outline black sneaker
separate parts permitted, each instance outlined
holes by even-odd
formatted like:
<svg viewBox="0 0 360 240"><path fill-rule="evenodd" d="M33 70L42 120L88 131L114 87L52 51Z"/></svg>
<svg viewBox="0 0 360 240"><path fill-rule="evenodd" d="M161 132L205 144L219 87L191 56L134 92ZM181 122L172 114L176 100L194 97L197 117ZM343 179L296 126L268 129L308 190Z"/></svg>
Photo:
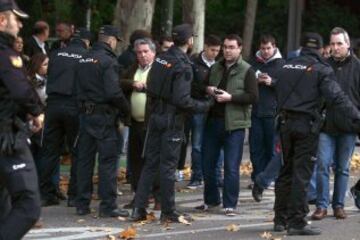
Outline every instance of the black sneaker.
<svg viewBox="0 0 360 240"><path fill-rule="evenodd" d="M354 199L354 203L357 208L360 209L360 192L358 189L357 191L354 185L353 187L351 187L350 191Z"/></svg>
<svg viewBox="0 0 360 240"><path fill-rule="evenodd" d="M90 208L82 207L84 208L76 208L76 214L80 216L82 216L90 214L91 212Z"/></svg>
<svg viewBox="0 0 360 240"><path fill-rule="evenodd" d="M282 232L286 230L286 226L285 224L275 223L273 229L274 232Z"/></svg>
<svg viewBox="0 0 360 240"><path fill-rule="evenodd" d="M210 204L209 205L204 203L205 204L199 205L201 206L196 206L195 209L197 210L206 211L211 209L214 208L218 207L220 204L214 204L216 205Z"/></svg>
<svg viewBox="0 0 360 240"><path fill-rule="evenodd" d="M313 227L309 225L307 225L302 228L289 228L287 232L288 235L309 235L307 236L314 235L319 235L321 234L321 230L319 228Z"/></svg>
<svg viewBox="0 0 360 240"><path fill-rule="evenodd" d="M264 189L261 187L255 182L252 189L252 195L253 197L256 202L261 202L263 196L262 196Z"/></svg>
<svg viewBox="0 0 360 240"><path fill-rule="evenodd" d="M198 188L203 186L202 181L198 181L194 180L196 181L191 181L187 186L186 188L194 190Z"/></svg>
<svg viewBox="0 0 360 240"><path fill-rule="evenodd" d="M131 215L130 220L135 222L142 221L147 219L147 212L145 208L134 208Z"/></svg>
<svg viewBox="0 0 360 240"><path fill-rule="evenodd" d="M99 217L103 218L116 217L127 217L129 216L129 212L127 210L121 209L112 209L114 210L107 211L101 210L99 214Z"/></svg>
<svg viewBox="0 0 360 240"><path fill-rule="evenodd" d="M194 221L193 220L191 216L187 214L183 214L176 211L171 212L173 213L169 213L167 214L161 213L160 218L161 223L180 223L182 222L180 218L182 217L184 217L182 218L188 222Z"/></svg>

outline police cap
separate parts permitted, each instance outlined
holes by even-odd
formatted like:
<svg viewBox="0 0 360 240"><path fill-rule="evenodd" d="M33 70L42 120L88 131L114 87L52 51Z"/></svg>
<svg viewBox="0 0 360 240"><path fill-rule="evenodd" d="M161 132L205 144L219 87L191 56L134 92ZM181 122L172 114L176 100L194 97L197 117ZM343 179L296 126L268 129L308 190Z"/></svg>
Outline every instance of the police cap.
<svg viewBox="0 0 360 240"><path fill-rule="evenodd" d="M172 32L172 36L174 40L186 40L193 36L194 36L194 34L192 26L189 24L182 24L174 27Z"/></svg>
<svg viewBox="0 0 360 240"><path fill-rule="evenodd" d="M102 34L108 36L112 36L116 38L117 38L118 41L121 41L122 40L120 31L119 30L119 29L114 26L110 25L103 25L100 29L99 34Z"/></svg>
<svg viewBox="0 0 360 240"><path fill-rule="evenodd" d="M311 32L307 32L303 34L301 45L302 47L307 48L319 49L323 47L323 39L321 35L317 33Z"/></svg>
<svg viewBox="0 0 360 240"><path fill-rule="evenodd" d="M90 31L83 27L80 27L76 29L74 34L74 38L85 39L91 41L92 37L92 35Z"/></svg>
<svg viewBox="0 0 360 240"><path fill-rule="evenodd" d="M0 0L0 12L8 11L12 11L14 14L21 18L27 18L29 17L28 14L27 14L18 7L17 3L13 0Z"/></svg>

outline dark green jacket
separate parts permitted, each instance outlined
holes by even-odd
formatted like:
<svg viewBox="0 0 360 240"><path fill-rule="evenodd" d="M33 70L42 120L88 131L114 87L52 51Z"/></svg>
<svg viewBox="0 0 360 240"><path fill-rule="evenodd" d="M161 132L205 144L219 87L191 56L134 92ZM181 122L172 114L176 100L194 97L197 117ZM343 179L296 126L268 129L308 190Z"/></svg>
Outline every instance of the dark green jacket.
<svg viewBox="0 0 360 240"><path fill-rule="evenodd" d="M228 102L225 106L225 127L227 131L247 128L251 127L251 104L241 104L232 102ZM237 65L232 68L229 74L227 81L226 91L233 96L241 95L245 92L244 83L245 78L246 74L250 68L250 65L241 58L238 59ZM219 61L212 66L209 79L209 85L214 86L218 86L223 76L224 70L225 72L225 67L221 61Z"/></svg>

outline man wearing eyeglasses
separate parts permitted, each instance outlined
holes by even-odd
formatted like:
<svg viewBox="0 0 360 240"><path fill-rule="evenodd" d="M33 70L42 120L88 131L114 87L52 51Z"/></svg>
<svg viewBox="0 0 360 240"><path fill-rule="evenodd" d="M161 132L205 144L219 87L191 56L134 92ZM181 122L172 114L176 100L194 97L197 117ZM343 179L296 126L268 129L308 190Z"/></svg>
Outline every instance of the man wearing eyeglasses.
<svg viewBox="0 0 360 240"><path fill-rule="evenodd" d="M203 158L204 166L203 170L205 187L204 190L204 205L197 207L200 210L206 210L209 208L218 206L222 201L225 215L230 216L236 215L236 209L239 191L239 166L242 158L245 129L251 127L251 104L255 103L258 98L258 87L254 72L248 63L243 60L241 55L242 49L242 39L237 35L231 34L224 38L223 47L223 59L216 63L212 66L209 78L209 85L206 90L208 94L214 96L216 100L215 105L210 109L207 122L205 127L203 139ZM219 157L221 148L224 148L224 175L223 200L220 199L220 193L216 183L216 164Z"/></svg>

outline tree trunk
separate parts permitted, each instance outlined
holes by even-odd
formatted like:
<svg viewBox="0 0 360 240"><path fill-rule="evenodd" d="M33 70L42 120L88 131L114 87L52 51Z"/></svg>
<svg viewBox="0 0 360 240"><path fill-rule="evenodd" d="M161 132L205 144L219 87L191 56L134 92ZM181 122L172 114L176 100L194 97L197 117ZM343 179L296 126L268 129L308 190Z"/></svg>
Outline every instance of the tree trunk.
<svg viewBox="0 0 360 240"><path fill-rule="evenodd" d="M298 49L300 46L301 31L302 19L302 14L304 6L304 0L289 0L288 24L288 33L287 52L292 51Z"/></svg>
<svg viewBox="0 0 360 240"><path fill-rule="evenodd" d="M85 21L87 30L89 30L90 32L91 28L91 16L92 12L91 7L91 0L88 0L87 3L86 16Z"/></svg>
<svg viewBox="0 0 360 240"><path fill-rule="evenodd" d="M161 35L164 36L171 36L173 24L173 16L174 4L174 0L162 0L161 3Z"/></svg>
<svg viewBox="0 0 360 240"><path fill-rule="evenodd" d="M194 44L193 48L192 53L198 53L202 51L203 49L204 42L205 22L205 10L206 0L183 0L183 22L191 24L193 27L194 33L195 35L194 40Z"/></svg>
<svg viewBox="0 0 360 240"><path fill-rule="evenodd" d="M121 48L125 48L129 43L129 37L134 30L138 29L142 29L151 32L152 23L156 0L118 0L115 10L114 25L118 27L123 35L123 40Z"/></svg>
<svg viewBox="0 0 360 240"><path fill-rule="evenodd" d="M250 56L252 48L252 43L254 32L256 18L257 6L257 0L247 0L247 4L246 8L245 19L243 34L243 47L242 54L244 59L248 59Z"/></svg>

